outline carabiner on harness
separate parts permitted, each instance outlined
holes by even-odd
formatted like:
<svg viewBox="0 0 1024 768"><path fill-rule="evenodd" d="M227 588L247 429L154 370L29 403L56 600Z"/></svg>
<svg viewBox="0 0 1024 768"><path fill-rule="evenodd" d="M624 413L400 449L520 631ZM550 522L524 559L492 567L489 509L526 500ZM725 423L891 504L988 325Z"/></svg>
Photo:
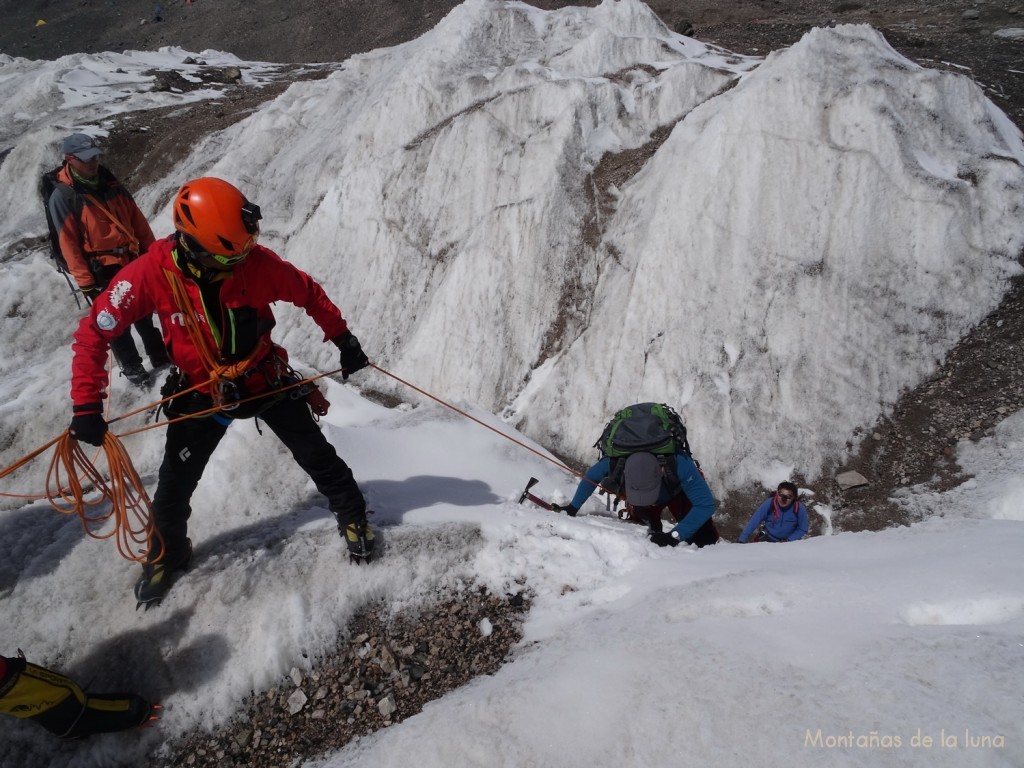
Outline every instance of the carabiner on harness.
<svg viewBox="0 0 1024 768"><path fill-rule="evenodd" d="M214 398L214 404L223 411L231 411L238 408L241 397L238 386L234 381L222 378L217 381L217 386Z"/></svg>

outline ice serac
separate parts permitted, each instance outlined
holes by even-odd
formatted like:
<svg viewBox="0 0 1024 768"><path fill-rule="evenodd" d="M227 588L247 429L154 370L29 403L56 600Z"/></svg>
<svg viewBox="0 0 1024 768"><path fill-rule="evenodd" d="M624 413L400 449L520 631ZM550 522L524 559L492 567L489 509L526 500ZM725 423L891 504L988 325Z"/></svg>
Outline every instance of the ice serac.
<svg viewBox="0 0 1024 768"><path fill-rule="evenodd" d="M695 106L727 88L754 61L732 56L669 32L647 6L633 0L547 12L519 3L469 0L421 38L400 46L355 57L327 81L296 84L269 106L228 131L210 138L176 175L221 174L251 189L266 211L264 241L324 280L381 364L448 398L471 400L497 411L509 404L539 361L563 348L586 324L599 266L597 251L580 243L587 212L586 179L604 154L645 145L655 128L674 124ZM321 345L301 322L284 341L300 355L316 361Z"/></svg>
<svg viewBox="0 0 1024 768"><path fill-rule="evenodd" d="M607 227L590 322L523 408L535 434L544 419L555 434L577 435L579 423L599 424L604 415L628 402L663 398L683 408L694 448L722 490L751 480L771 458L786 459L813 477L828 457L841 455L853 430L890 408L902 391L920 382L966 331L999 303L1024 242L1019 203L1024 186L1020 134L969 78L917 66L893 51L880 34L865 25L813 30L792 48L773 54L732 89L687 114L639 175L623 188L617 210ZM567 417L558 415L559 392L574 389L583 370L595 374L592 386L601 389ZM579 455L590 434L559 447ZM807 402L832 403L832 408L809 413Z"/></svg>
<svg viewBox="0 0 1024 768"><path fill-rule="evenodd" d="M268 212L263 240L326 282L376 362L433 393L505 413L534 438L584 461L606 417L621 405L644 400L668 401L684 413L696 451L719 492L756 478L766 463L783 460L812 478L827 458L843 453L852 430L890 408L901 391L921 381L967 329L999 303L1024 242L1024 218L1012 209L1024 189L1020 133L970 79L910 63L866 25L813 30L791 48L751 61L672 33L640 1L620 0L547 12L516 2L468 0L419 40L353 58L326 81L295 84L268 107L199 146L179 175L217 174L239 181ZM669 136L635 174L609 189L618 206L602 219L592 207L591 174L603 158L647 145L657 130ZM328 367L330 352L289 307L281 309L283 342L299 357ZM817 399L833 404L827 424L801 406Z"/></svg>

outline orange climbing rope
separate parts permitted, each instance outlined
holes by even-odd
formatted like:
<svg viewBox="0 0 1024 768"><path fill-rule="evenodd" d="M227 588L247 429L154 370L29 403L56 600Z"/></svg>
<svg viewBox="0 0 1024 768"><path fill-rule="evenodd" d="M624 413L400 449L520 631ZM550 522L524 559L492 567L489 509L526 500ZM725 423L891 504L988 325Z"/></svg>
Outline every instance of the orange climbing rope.
<svg viewBox="0 0 1024 768"><path fill-rule="evenodd" d="M23 467L51 447L55 447L47 475L45 496L54 508L64 514L78 514L87 535L99 539L115 538L118 551L125 559L138 562L156 562L163 556L163 542L152 521L150 500L144 485L120 439L185 419L199 417L223 410L221 403L211 408L115 435L107 431L101 449L106 459L109 479L105 478L68 430L0 472L0 479ZM588 479L573 469L373 363L368 363L370 367L490 430L570 474L582 479ZM213 372L209 380L133 411L107 420L111 424L151 409L208 385L216 387L229 371L222 368ZM237 401L234 406L294 388L340 372L339 368ZM39 498L25 495L0 494L24 498Z"/></svg>
<svg viewBox="0 0 1024 768"><path fill-rule="evenodd" d="M101 448L107 460L108 481L68 430L55 440L55 448L47 475L46 494L51 506L64 514L78 514L87 535L99 539L114 538L120 555L129 561L144 562L158 561L163 553L163 542L152 521L150 500L143 483L118 437L107 431ZM151 558L155 548L156 556Z"/></svg>
<svg viewBox="0 0 1024 768"><path fill-rule="evenodd" d="M194 348L198 353L205 370L210 374L210 389L215 405L223 405L225 387L244 374L266 355L272 345L269 334L261 336L251 352L243 359L228 365L220 363L202 329L203 324L189 296L184 284L175 271L165 268L164 273L170 285L174 302L180 313L186 330Z"/></svg>

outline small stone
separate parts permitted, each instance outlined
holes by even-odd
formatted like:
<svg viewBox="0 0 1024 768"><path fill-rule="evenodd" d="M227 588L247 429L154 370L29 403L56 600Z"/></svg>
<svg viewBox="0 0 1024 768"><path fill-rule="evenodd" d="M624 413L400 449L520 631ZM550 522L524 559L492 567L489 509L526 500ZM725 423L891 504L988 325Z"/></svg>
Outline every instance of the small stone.
<svg viewBox="0 0 1024 768"><path fill-rule="evenodd" d="M289 714L295 715L303 709L307 700L307 696L301 689L297 689L288 697L287 704Z"/></svg>
<svg viewBox="0 0 1024 768"><path fill-rule="evenodd" d="M836 477L836 481L842 491L846 491L855 488L869 485L869 481L862 475L855 471L848 471L840 474Z"/></svg>
<svg viewBox="0 0 1024 768"><path fill-rule="evenodd" d="M419 664L412 664L408 669L410 678L415 681L420 679L427 673L427 669L423 666Z"/></svg>
<svg viewBox="0 0 1024 768"><path fill-rule="evenodd" d="M388 694L378 702L378 710L383 717L388 718L397 710L397 705L392 694Z"/></svg>
<svg viewBox="0 0 1024 768"><path fill-rule="evenodd" d="M297 667L293 667L290 672L290 676L296 687L301 686L303 680L303 676L301 671Z"/></svg>

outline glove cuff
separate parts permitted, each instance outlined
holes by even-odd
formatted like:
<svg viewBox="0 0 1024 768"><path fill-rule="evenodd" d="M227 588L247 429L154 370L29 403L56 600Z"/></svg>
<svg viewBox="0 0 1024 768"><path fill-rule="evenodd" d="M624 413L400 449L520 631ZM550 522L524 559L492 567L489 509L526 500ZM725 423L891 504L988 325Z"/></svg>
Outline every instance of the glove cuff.
<svg viewBox="0 0 1024 768"><path fill-rule="evenodd" d="M101 403L87 403L89 404L75 405L73 407L73 412L75 415L79 415L102 414L103 410Z"/></svg>
<svg viewBox="0 0 1024 768"><path fill-rule="evenodd" d="M343 349L348 346L353 336L352 332L349 330L346 331L330 339L331 342L336 345L339 349Z"/></svg>

